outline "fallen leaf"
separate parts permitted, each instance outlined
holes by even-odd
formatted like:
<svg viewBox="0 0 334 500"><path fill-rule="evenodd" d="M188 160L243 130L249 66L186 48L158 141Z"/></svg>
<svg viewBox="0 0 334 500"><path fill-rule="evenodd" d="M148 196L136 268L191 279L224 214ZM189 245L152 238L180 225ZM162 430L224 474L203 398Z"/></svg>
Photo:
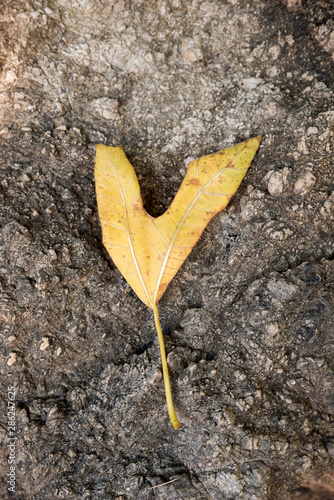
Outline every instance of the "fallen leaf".
<svg viewBox="0 0 334 500"><path fill-rule="evenodd" d="M120 271L140 299L153 310L160 347L168 410L171 421L175 429L180 427L173 406L169 381L166 357L157 304L172 279L198 240L211 218L225 207L243 179L260 144L261 135L213 154L201 157L189 163L187 172L180 188L170 206L164 214L156 218L149 215L144 208L136 175L122 148L97 145L96 150L95 181L99 215L102 228L103 242L109 254Z"/></svg>

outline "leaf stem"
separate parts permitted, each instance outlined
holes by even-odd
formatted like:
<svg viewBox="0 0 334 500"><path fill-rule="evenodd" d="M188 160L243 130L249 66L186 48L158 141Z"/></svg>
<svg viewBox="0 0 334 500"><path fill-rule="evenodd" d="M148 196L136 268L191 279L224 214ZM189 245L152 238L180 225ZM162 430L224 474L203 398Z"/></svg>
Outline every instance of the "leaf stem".
<svg viewBox="0 0 334 500"><path fill-rule="evenodd" d="M158 336L160 350L164 382L165 388L167 407L170 420L172 424L175 429L180 429L181 425L176 416L173 404L169 378L165 347L164 342L160 321L158 307L157 305L152 305L153 310L156 329Z"/></svg>

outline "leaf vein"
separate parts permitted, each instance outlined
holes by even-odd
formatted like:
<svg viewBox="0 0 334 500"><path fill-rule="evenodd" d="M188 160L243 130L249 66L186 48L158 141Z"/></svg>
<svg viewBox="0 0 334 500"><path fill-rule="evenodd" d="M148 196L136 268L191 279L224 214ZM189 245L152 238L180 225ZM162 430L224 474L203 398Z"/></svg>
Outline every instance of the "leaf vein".
<svg viewBox="0 0 334 500"><path fill-rule="evenodd" d="M174 216L172 209L170 207L170 212L174 221L178 227L178 224ZM175 231L175 228L174 229Z"/></svg>
<svg viewBox="0 0 334 500"><path fill-rule="evenodd" d="M212 195L223 196L230 196L229 194L223 193L214 193L205 191L204 194Z"/></svg>
<svg viewBox="0 0 334 500"><path fill-rule="evenodd" d="M186 195L182 186L182 183L181 186L181 190L185 198L187 203L188 203L188 206L190 206L190 203Z"/></svg>
<svg viewBox="0 0 334 500"><path fill-rule="evenodd" d="M192 228L199 229L199 226L195 226L184 223L183 224L184 226Z"/></svg>
<svg viewBox="0 0 334 500"><path fill-rule="evenodd" d="M191 208L194 208L196 210L207 213L212 213L212 211L200 209L194 206Z"/></svg>
<svg viewBox="0 0 334 500"><path fill-rule="evenodd" d="M97 179L96 178L96 182L97 182L103 186L109 188L115 189L115 187L111 185L106 184Z"/></svg>
<svg viewBox="0 0 334 500"><path fill-rule="evenodd" d="M131 185L134 179L134 171L133 174L129 184L126 189L125 188L124 194L127 192Z"/></svg>
<svg viewBox="0 0 334 500"><path fill-rule="evenodd" d="M167 241L162 234L157 225L154 219L153 221L154 225L158 232L161 237L168 246L168 242Z"/></svg>
<svg viewBox="0 0 334 500"><path fill-rule="evenodd" d="M176 229L166 220L168 219L166 219L162 216L161 215L162 220L163 220L170 226L173 231Z"/></svg>
<svg viewBox="0 0 334 500"><path fill-rule="evenodd" d="M126 229L118 226L105 219L104 220L101 216L100 219L100 220L120 230L126 231Z"/></svg>
<svg viewBox="0 0 334 500"><path fill-rule="evenodd" d="M97 193L97 196L103 197L110 200L120 202L118 203L122 203L122 201L115 198L109 197L101 193Z"/></svg>
<svg viewBox="0 0 334 500"><path fill-rule="evenodd" d="M115 244L106 240L104 240L103 243L109 245L120 248L123 248L129 250L127 246L123 246Z"/></svg>
<svg viewBox="0 0 334 500"><path fill-rule="evenodd" d="M160 255L160 254L156 249L150 241L149 244L157 254L159 257Z"/></svg>

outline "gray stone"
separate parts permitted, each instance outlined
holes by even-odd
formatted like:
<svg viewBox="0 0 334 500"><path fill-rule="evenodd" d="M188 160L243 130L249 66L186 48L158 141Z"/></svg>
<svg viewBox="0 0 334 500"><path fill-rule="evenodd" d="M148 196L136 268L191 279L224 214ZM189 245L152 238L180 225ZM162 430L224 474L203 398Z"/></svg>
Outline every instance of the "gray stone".
<svg viewBox="0 0 334 500"><path fill-rule="evenodd" d="M333 274L333 226L334 222L333 165L333 4L296 0L241 2L234 0L107 1L87 0L1 1L0 76L0 359L2 379L0 421L7 423L7 387L16 387L16 498L129 500L174 499L291 499L302 483L329 470L333 460ZM145 206L151 215L162 214L174 197L190 160L262 133L262 143L243 182L224 212L212 220L159 303L166 345L174 403L183 428L174 432L167 415L159 352L152 313L132 292L103 248L97 212L93 177L95 144L122 145L138 175ZM8 464L6 452L0 460L1 478L7 478ZM0 428L1 442L8 443L7 427Z"/></svg>
<svg viewBox="0 0 334 500"><path fill-rule="evenodd" d="M268 190L271 195L278 195L282 194L284 188L287 182L287 178L289 171L289 169L285 168L281 171L272 171L268 172L266 178L268 178Z"/></svg>
<svg viewBox="0 0 334 500"><path fill-rule="evenodd" d="M291 300L295 296L298 291L298 287L282 278L276 279L278 278L272 278L268 283L268 288L278 299L283 300Z"/></svg>
<svg viewBox="0 0 334 500"><path fill-rule="evenodd" d="M309 170L305 169L298 177L295 183L294 187L294 191L296 194L303 195L307 194L311 189L316 181L316 178L314 174Z"/></svg>

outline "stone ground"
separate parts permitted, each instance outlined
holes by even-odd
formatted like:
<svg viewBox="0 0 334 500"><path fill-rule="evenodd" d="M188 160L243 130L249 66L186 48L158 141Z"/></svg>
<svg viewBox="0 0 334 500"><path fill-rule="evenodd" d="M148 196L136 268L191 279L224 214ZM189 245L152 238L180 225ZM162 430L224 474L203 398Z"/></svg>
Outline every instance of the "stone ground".
<svg viewBox="0 0 334 500"><path fill-rule="evenodd" d="M0 276L1 364L3 388L1 392L2 490L6 499L7 450L7 386L16 387L16 499L77 499L158 500L202 499L288 500L307 493L301 486L334 470L334 357L333 260L334 182L332 153L334 121L333 95L334 9L331 0L208 0L43 0L0 0L0 113L1 199ZM138 174L147 210L153 215L161 214L169 205L185 173L187 160L212 152L261 133L265 136L244 182L226 210L214 218L160 302L176 411L183 425L181 431L174 431L167 416L157 340L151 311L137 299L108 256L102 244L94 191L93 164L95 143L122 145Z"/></svg>

